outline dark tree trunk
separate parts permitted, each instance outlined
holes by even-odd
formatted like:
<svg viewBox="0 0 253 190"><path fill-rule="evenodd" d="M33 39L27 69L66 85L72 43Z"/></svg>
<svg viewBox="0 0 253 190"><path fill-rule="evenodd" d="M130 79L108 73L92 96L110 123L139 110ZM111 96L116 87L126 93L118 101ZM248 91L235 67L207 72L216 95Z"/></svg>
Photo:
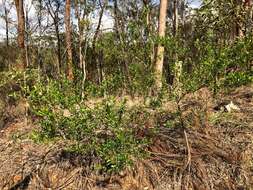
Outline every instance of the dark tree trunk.
<svg viewBox="0 0 253 190"><path fill-rule="evenodd" d="M58 64L57 66L58 74L62 73L61 72L62 63L61 58L61 43L60 39L59 26L57 21L55 21L55 31L57 39L57 50Z"/></svg>
<svg viewBox="0 0 253 190"><path fill-rule="evenodd" d="M20 49L20 60L17 67L21 69L24 69L26 66L26 61L25 44L25 19L24 15L23 0L15 0L15 4L17 12L18 22L18 45Z"/></svg>
<svg viewBox="0 0 253 190"><path fill-rule="evenodd" d="M102 73L102 67L100 62L99 64L99 61L98 56L99 56L97 51L96 48L96 44L100 29L102 21L102 19L104 12L105 7L106 7L107 2L106 0L102 6L102 4L100 0L99 1L99 2L101 10L99 16L98 24L94 34L92 43L92 47L94 58L96 65L97 72L98 78L98 83L100 84L102 81L102 77L101 79Z"/></svg>
<svg viewBox="0 0 253 190"><path fill-rule="evenodd" d="M29 28L30 30L29 25L29 18L28 14L29 10L28 11L28 6L26 6L26 10L24 11L26 11L25 20L25 28L26 26L25 35L26 35L25 38L25 45L26 43L25 47L26 61L26 66L29 66L30 63L29 58Z"/></svg>
<svg viewBox="0 0 253 190"><path fill-rule="evenodd" d="M8 49L9 45L9 28L8 15L8 11L6 5L4 9L5 13L5 19L6 33L6 46Z"/></svg>
<svg viewBox="0 0 253 190"><path fill-rule="evenodd" d="M67 76L69 80L73 80L73 69L72 64L73 66L72 53L72 47L71 42L72 44L71 33L71 21L70 17L71 9L71 0L66 0L65 9L65 23L66 39L67 57Z"/></svg>
<svg viewBox="0 0 253 190"><path fill-rule="evenodd" d="M41 23L42 19L42 0L39 0L39 11L37 16L38 20L39 35L39 39L38 52L38 69L41 70L39 69L43 68L42 58L41 51L41 45L42 29Z"/></svg>

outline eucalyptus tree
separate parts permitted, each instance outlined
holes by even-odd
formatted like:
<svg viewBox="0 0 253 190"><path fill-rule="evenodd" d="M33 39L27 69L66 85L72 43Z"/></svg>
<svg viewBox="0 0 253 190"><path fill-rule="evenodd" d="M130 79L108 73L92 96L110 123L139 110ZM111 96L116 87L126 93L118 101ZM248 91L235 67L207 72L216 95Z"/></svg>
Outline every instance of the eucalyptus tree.
<svg viewBox="0 0 253 190"><path fill-rule="evenodd" d="M19 49L19 58L18 65L17 65L19 69L24 69L26 66L26 60L25 43L25 23L24 6L24 1L22 0L15 0L16 12L17 12L18 24L18 40L17 38Z"/></svg>
<svg viewBox="0 0 253 190"><path fill-rule="evenodd" d="M158 90L161 89L162 85L163 66L164 56L164 46L161 44L159 44L157 48L157 54L155 66L155 83L156 87ZM168 0L161 0L160 2L160 6L159 23L158 32L159 38L163 39L165 37L166 25L166 20L167 10Z"/></svg>
<svg viewBox="0 0 253 190"><path fill-rule="evenodd" d="M73 65L72 48L72 35L71 18L71 0L66 0L65 7L65 30L67 54L67 76L69 80L73 80Z"/></svg>
<svg viewBox="0 0 253 190"><path fill-rule="evenodd" d="M83 69L84 79L86 78L86 61L85 54L83 51L83 46L87 48L87 44L88 30L90 30L90 22L88 17L93 10L94 8L94 0L75 0L74 2L75 16L76 20L77 18L78 36L78 44L79 64L79 68Z"/></svg>
<svg viewBox="0 0 253 190"><path fill-rule="evenodd" d="M47 12L49 15L52 21L52 24L56 38L57 44L57 63L58 73L60 73L63 66L62 63L62 44L61 33L61 29L63 25L64 6L65 5L64 0L43 0L43 3L46 8ZM46 21L51 23L50 19L49 19ZM51 24L47 24L50 25L52 25Z"/></svg>
<svg viewBox="0 0 253 190"><path fill-rule="evenodd" d="M101 30L102 19L104 15L106 8L108 4L108 0L103 0L105 1L98 0L98 18L97 25L95 29L92 41L92 48L94 59L93 59L95 63L97 72L98 83L101 84L101 83L103 79L103 68L102 63L103 59L101 57L101 52L97 52L96 46L97 40L99 36L101 33L100 28Z"/></svg>

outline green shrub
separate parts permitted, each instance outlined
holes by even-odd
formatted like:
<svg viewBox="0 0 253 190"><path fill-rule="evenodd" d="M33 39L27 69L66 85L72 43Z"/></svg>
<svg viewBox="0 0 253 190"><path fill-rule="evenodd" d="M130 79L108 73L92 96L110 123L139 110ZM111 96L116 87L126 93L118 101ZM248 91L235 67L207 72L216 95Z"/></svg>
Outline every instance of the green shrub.
<svg viewBox="0 0 253 190"><path fill-rule="evenodd" d="M222 86L229 87L238 87L242 85L246 85L247 84L253 82L253 73L247 72L241 72L243 71L239 72L228 73L224 80L223 82L222 80Z"/></svg>
<svg viewBox="0 0 253 190"><path fill-rule="evenodd" d="M143 147L146 143L145 138L141 140L135 136L134 128L131 128L131 117L126 110L125 102L118 103L114 98L109 98L92 108L87 107L84 103L80 104L79 96L75 95L75 90L71 88L71 85L64 81L60 86L59 82L48 80L48 85L43 85L39 83L34 86L30 93L29 99L34 114L39 117L40 130L33 134L33 139L37 141L45 142L58 139L69 140L75 144L66 148L70 151L85 154L92 152L102 160L95 168L98 169L109 172L116 172L131 164L133 158L139 156L143 151Z"/></svg>
<svg viewBox="0 0 253 190"><path fill-rule="evenodd" d="M245 38L239 39L231 44L227 44L222 46L218 46L217 44L212 42L211 37L210 41L204 41L196 40L195 46L198 50L198 59L196 63L192 63L194 69L189 73L184 71L183 78L184 89L187 91L193 91L203 86L209 86L215 91L226 88L236 87L247 84L252 82L252 77L251 64L253 60L252 53L253 55L253 41L251 36L246 36Z"/></svg>

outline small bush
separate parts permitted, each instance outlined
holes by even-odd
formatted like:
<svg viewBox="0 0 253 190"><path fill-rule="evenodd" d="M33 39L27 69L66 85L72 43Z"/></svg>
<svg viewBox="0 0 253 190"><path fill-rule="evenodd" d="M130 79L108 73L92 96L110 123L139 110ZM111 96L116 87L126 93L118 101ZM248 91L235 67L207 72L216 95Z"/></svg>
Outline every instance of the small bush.
<svg viewBox="0 0 253 190"><path fill-rule="evenodd" d="M102 160L100 164L96 166L96 169L109 172L116 172L122 169L132 163L132 159L143 153L143 147L146 143L146 138L140 139L135 136L135 129L130 127L131 119L132 118L126 110L125 102L117 103L114 98L109 98L92 108L87 107L85 103L80 104L79 96L75 95L75 90L73 89L65 82L61 85L57 82L49 80L47 85L37 84L34 86L30 94L29 98L33 112L40 118L39 122L41 127L37 133L33 133L33 139L37 141L47 141L60 139L65 140L69 140L75 143L66 149L79 153L86 154L92 152Z"/></svg>

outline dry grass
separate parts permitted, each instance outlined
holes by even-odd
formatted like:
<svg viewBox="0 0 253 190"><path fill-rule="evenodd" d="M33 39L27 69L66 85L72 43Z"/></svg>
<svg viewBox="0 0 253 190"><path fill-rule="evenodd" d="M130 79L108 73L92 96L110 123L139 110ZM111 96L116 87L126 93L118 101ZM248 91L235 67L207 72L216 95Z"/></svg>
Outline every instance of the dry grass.
<svg viewBox="0 0 253 190"><path fill-rule="evenodd" d="M63 151L66 144L72 142L59 142L55 144L41 145L21 137L34 127L21 121L11 125L3 130L1 134L0 145L1 154L0 157L0 189L56 189L113 190L117 190L121 189L126 190L182 190L186 189L203 190L213 190L226 189L230 190L243 189L253 189L253 103L252 99L253 95L253 90L249 87L245 87L226 95L221 95L214 99L204 95L201 91L191 95L186 96L181 105L185 127L172 128L160 127L150 146L147 149L149 156L140 160L136 160L133 166L128 168L116 175L109 175L97 173L91 169L91 165L98 161L91 154L86 156L69 154ZM214 109L223 102L229 100L233 100L240 108L240 112L226 113ZM157 117L162 123L164 117L169 117L170 111L165 115ZM14 138L12 134L18 131L21 138Z"/></svg>

